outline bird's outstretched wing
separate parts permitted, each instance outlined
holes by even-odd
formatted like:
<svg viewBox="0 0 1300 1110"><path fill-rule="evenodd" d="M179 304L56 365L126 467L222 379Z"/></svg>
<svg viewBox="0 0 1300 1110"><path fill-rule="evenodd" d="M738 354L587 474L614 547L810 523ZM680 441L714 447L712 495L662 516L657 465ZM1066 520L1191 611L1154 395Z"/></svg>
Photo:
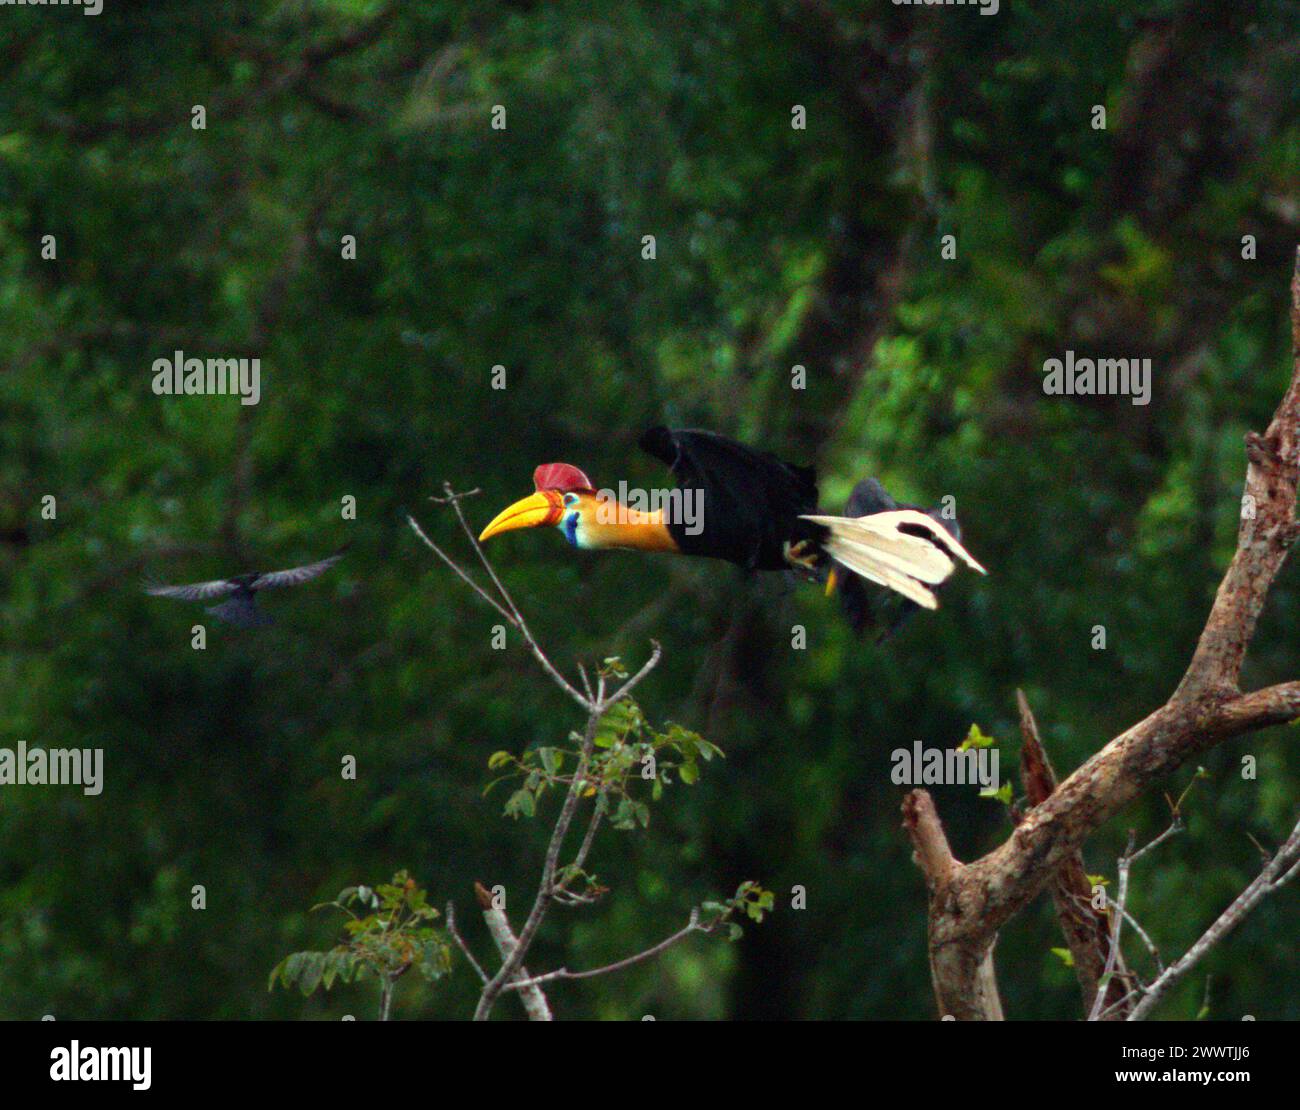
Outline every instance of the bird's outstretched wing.
<svg viewBox="0 0 1300 1110"><path fill-rule="evenodd" d="M705 431L655 427L646 432L638 443L644 451L668 465L681 489L703 491L703 531L695 536L680 533L668 525L683 552L723 558L747 567L783 567L782 543L798 538L808 526L801 525L799 517L816 511L817 486L814 468L792 465L767 452L756 450L721 435Z"/></svg>
<svg viewBox="0 0 1300 1110"><path fill-rule="evenodd" d="M289 569L261 574L252 584L252 588L259 591L263 589L293 586L306 582L320 575L338 562L345 553L344 549L320 561Z"/></svg>
<svg viewBox="0 0 1300 1110"><path fill-rule="evenodd" d="M238 587L235 583L223 579L184 585L157 585L149 584L144 587L145 592L153 596L159 596L188 601L206 600L227 595L235 591Z"/></svg>

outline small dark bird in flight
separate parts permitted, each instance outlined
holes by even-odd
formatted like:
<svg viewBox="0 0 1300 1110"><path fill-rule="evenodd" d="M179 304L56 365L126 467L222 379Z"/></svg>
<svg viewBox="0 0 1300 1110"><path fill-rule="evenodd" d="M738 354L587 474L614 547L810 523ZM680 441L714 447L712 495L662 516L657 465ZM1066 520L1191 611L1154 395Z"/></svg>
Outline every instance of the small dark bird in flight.
<svg viewBox="0 0 1300 1110"><path fill-rule="evenodd" d="M827 595L839 590L843 612L858 633L876 622L862 579L905 597L908 608L937 608L936 588L955 572L959 561L987 573L961 544L956 521L895 502L875 478L856 484L843 517L819 512L816 470L795 465L712 432L655 427L641 436L639 447L671 468L680 492L692 495L699 507L692 520L670 507L644 510L598 494L584 472L569 463L545 463L534 471L535 493L507 507L481 532L480 542L509 529L553 525L576 547L587 549L615 548L669 552L727 560L748 570L797 570L826 585Z"/></svg>
<svg viewBox="0 0 1300 1110"><path fill-rule="evenodd" d="M198 601L226 597L223 603L204 609L221 620L240 627L257 627L272 624L274 619L256 606L255 595L263 590L299 585L319 576L339 561L346 551L346 547L332 555L315 563L275 572L253 572L229 578L184 585L153 585L145 587L145 593L187 601Z"/></svg>

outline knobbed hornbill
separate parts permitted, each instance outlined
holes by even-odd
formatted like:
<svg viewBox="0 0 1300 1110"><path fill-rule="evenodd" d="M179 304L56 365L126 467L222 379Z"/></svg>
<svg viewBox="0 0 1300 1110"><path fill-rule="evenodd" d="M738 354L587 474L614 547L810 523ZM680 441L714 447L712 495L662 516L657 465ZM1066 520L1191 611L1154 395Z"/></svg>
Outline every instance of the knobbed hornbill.
<svg viewBox="0 0 1300 1110"><path fill-rule="evenodd" d="M826 583L827 593L839 591L844 614L859 633L874 620L861 579L897 592L913 607L937 608L935 589L954 572L959 561L984 574L984 568L962 547L956 522L895 502L875 478L857 483L843 517L819 512L816 473L712 432L654 427L641 437L639 447L671 468L680 492L696 498L702 510L697 520L671 508L638 509L596 489L583 471L568 463L543 463L534 472L535 493L502 510L481 533L480 542L507 530L556 525L571 544L580 548L661 551L726 560L749 570L797 570Z"/></svg>

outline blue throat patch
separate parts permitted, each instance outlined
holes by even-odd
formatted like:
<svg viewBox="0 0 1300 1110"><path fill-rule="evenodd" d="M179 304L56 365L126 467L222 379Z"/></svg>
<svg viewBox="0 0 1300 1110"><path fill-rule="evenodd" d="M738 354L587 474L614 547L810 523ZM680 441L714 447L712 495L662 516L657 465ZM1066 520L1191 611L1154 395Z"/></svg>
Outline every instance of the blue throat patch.
<svg viewBox="0 0 1300 1110"><path fill-rule="evenodd" d="M578 548L577 530L579 519L577 512L568 514L562 521L560 527L562 532L569 543Z"/></svg>

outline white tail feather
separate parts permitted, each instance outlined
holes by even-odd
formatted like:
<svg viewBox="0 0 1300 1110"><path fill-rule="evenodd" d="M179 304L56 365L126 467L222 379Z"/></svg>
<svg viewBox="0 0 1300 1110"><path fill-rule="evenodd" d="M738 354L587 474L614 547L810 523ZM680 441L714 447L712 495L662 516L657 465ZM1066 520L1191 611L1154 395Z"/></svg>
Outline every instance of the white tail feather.
<svg viewBox="0 0 1300 1110"><path fill-rule="evenodd" d="M831 528L833 538L843 543L853 543L868 548L875 559L897 571L928 584L940 584L954 572L956 565L946 552L926 539L898 531L897 524L892 518L898 515L895 511L859 518L811 517Z"/></svg>
<svg viewBox="0 0 1300 1110"><path fill-rule="evenodd" d="M895 591L924 608L935 610L938 606L937 598L928 587L880 562L868 549L851 541L837 541L833 537L823 545L826 551L840 563L863 578Z"/></svg>
<svg viewBox="0 0 1300 1110"><path fill-rule="evenodd" d="M823 546L831 557L862 577L896 591L921 606L930 609L937 608L937 599L928 586L942 583L955 571L956 565L949 553L955 554L979 573L988 573L954 537L928 516L916 510L906 509L872 514L857 518L813 515L803 518L825 525L830 533ZM904 526L924 532L927 538L901 530Z"/></svg>

